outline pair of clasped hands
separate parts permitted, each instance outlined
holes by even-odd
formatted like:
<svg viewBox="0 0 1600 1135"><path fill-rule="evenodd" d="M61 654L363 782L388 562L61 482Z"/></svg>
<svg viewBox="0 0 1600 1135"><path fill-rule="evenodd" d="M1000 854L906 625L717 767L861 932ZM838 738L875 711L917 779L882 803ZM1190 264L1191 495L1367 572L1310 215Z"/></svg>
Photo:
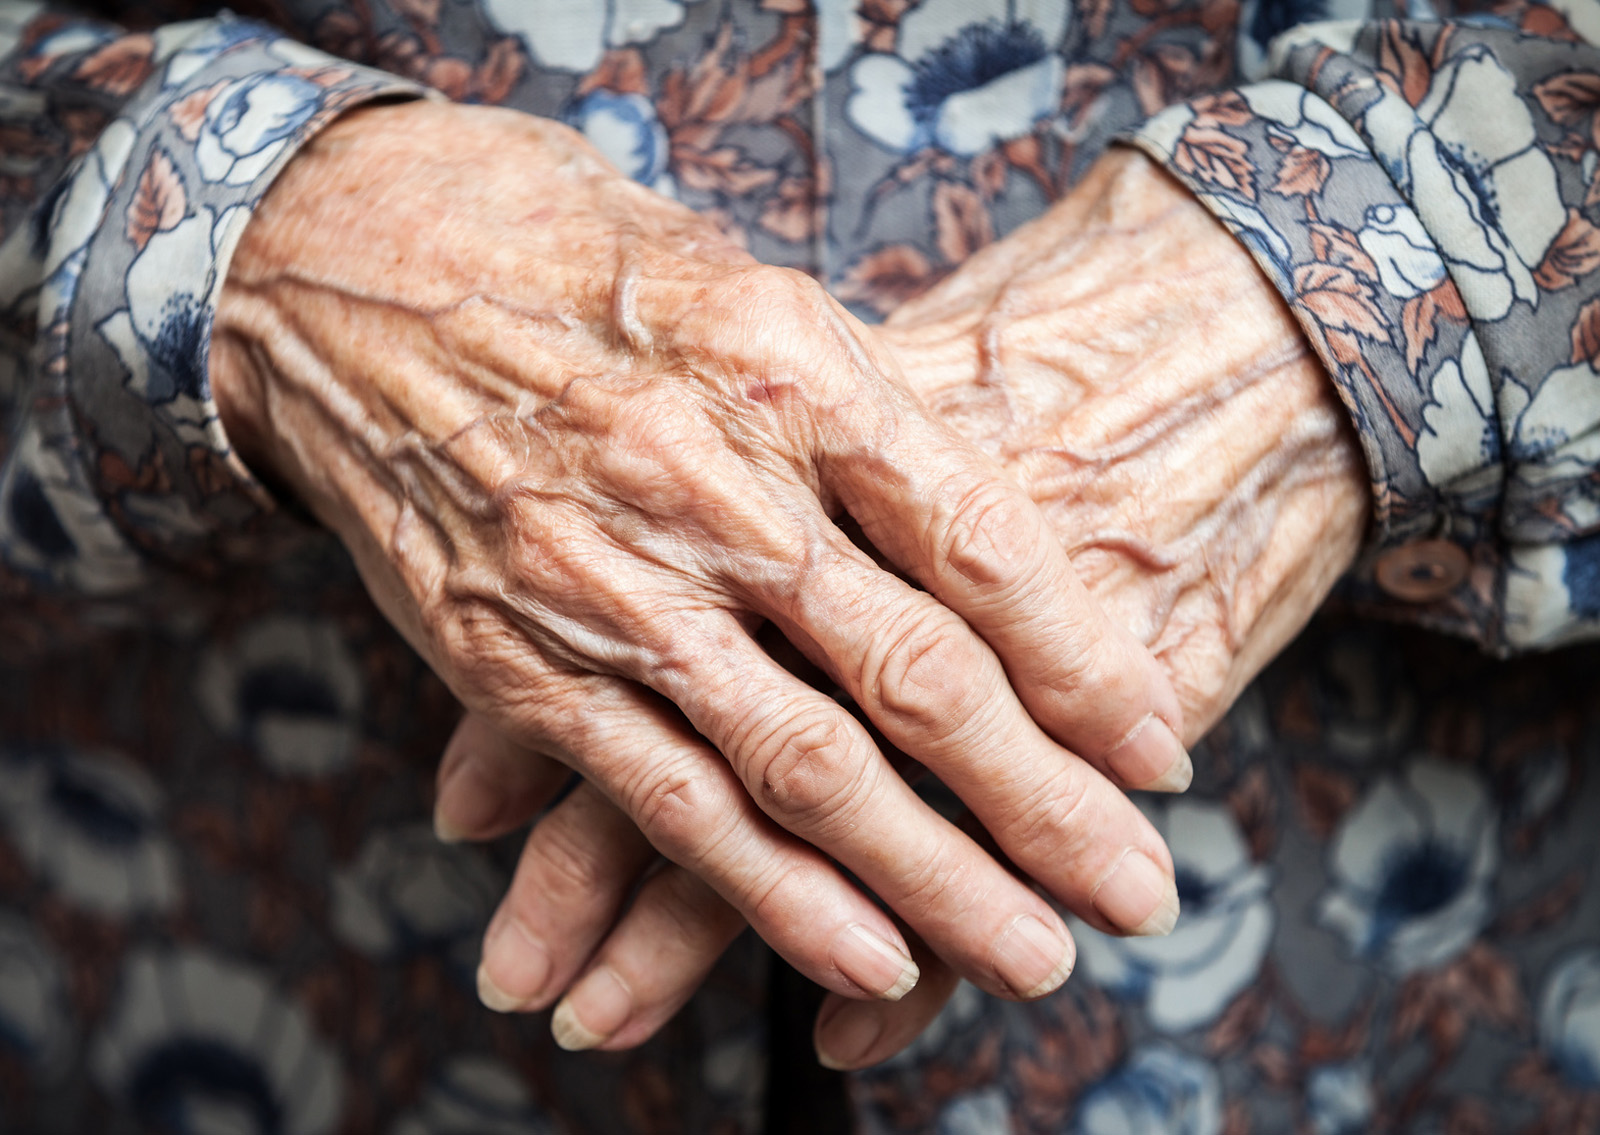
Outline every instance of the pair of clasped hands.
<svg viewBox="0 0 1600 1135"><path fill-rule="evenodd" d="M490 839L536 819L510 888L486 931L478 983L484 1003L503 1012L556 1008L552 1029L564 1047L619 1049L642 1043L680 1007L745 924L827 991L814 1039L831 1067L863 1067L899 1051L931 1020L961 977L1005 999L1040 998L1069 977L1076 949L1055 903L1110 934L1165 934L1179 915L1171 853L1124 790L1182 790L1193 775L1186 749L1311 614L1357 551L1368 499L1361 461L1331 384L1250 256L1177 184L1140 153L1113 150L1062 203L872 329L855 320L807 276L757 263L700 216L625 179L565 126L509 111L421 102L352 111L313 139L276 182L242 236L217 313L211 375L226 426L245 462L298 496L348 547L376 603L468 708L440 767L436 825L447 838ZM898 749L957 792L1007 864L922 801L884 755ZM776 661L756 635L777 633L854 702L860 718Z"/></svg>

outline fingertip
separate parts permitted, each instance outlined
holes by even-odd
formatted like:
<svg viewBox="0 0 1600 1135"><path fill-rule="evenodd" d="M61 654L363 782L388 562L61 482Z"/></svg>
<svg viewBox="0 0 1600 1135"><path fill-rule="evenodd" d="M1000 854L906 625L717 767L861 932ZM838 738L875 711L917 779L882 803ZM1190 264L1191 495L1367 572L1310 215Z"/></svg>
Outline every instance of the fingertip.
<svg viewBox="0 0 1600 1135"><path fill-rule="evenodd" d="M868 1002L853 1002L840 1000L831 1014L827 1005L819 1014L813 1035L814 1050L819 1063L832 1071L850 1071L872 1063L871 1057L884 1033L887 1022L881 1006Z"/></svg>
<svg viewBox="0 0 1600 1135"><path fill-rule="evenodd" d="M1128 848L1096 889L1091 900L1094 910L1123 933L1133 936L1163 937L1172 931L1179 917L1180 903L1175 880L1141 849Z"/></svg>
<svg viewBox="0 0 1600 1135"><path fill-rule="evenodd" d="M1185 791L1192 783L1194 771L1191 757L1168 722L1155 713L1147 713L1106 756L1107 766L1126 787L1139 790L1175 793Z"/></svg>

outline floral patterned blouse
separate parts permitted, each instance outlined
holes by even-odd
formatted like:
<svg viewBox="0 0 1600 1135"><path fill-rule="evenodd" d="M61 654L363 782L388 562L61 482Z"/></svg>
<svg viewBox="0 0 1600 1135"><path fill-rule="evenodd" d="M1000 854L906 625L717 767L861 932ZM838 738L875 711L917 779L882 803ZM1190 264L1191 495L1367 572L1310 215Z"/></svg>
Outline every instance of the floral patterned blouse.
<svg viewBox="0 0 1600 1135"><path fill-rule="evenodd" d="M245 16L140 0L86 18L53 4L0 0L0 1122L0 1132L479 1135L788 1131L912 1133L1573 1135L1600 1130L1600 675L1600 491L1600 50L1600 4L1586 0L1469 5L1407 0L262 0ZM747 936L661 1036L632 1054L560 1053L541 1019L490 1015L472 995L478 941L516 848L443 846L428 829L432 768L457 708L370 606L338 545L268 494L228 448L204 366L212 312L236 239L274 176L316 130L349 106L426 90L565 119L635 178L708 214L762 259L810 270L863 316L878 316L1049 205L1118 134L1161 159L1245 245L1290 304L1349 407L1369 461L1375 505L1369 552L1332 607L1249 690L1196 753L1197 784L1185 798L1146 804L1174 851L1185 914L1170 938L1114 941L1081 927L1079 972L1057 996L1021 1007L964 988L914 1047L878 1070L794 1091L809 1048L778 963Z"/></svg>

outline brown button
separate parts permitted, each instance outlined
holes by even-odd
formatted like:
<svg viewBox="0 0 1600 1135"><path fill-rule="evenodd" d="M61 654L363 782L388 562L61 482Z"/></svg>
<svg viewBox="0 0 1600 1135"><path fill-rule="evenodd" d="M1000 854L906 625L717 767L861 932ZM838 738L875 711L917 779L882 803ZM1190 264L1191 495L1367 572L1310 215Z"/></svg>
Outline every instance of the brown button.
<svg viewBox="0 0 1600 1135"><path fill-rule="evenodd" d="M1383 553L1376 562L1375 573L1377 582L1388 594L1405 601L1419 603L1429 602L1442 598L1461 584L1468 574L1470 563L1467 553L1460 546L1445 540L1428 540L1400 546Z"/></svg>

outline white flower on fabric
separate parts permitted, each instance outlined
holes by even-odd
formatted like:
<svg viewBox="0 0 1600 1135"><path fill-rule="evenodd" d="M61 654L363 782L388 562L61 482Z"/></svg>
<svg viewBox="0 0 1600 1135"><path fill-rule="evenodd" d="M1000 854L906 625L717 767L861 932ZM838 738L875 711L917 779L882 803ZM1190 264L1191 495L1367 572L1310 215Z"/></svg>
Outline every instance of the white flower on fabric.
<svg viewBox="0 0 1600 1135"><path fill-rule="evenodd" d="M1444 280L1447 274L1444 263L1418 217L1409 209L1384 204L1368 207L1363 226L1357 234L1357 241L1375 263L1383 286L1398 299L1406 300L1431 290Z"/></svg>
<svg viewBox="0 0 1600 1135"><path fill-rule="evenodd" d="M334 1129L340 1111L341 1073L332 1051L312 1033L305 1010L285 997L256 969L200 951L140 951L129 957L122 974L118 1001L94 1047L90 1065L99 1084L131 1116L151 1126L198 1135L321 1135Z"/></svg>
<svg viewBox="0 0 1600 1135"><path fill-rule="evenodd" d="M251 742L268 766L281 774L295 776L331 775L350 762L358 739L365 684L355 660L331 623L277 616L256 623L232 645L213 647L202 660L196 679L196 693L203 713L216 730Z"/></svg>
<svg viewBox="0 0 1600 1135"><path fill-rule="evenodd" d="M36 1072L46 1078L63 1068L73 1044L71 1007L60 958L27 920L0 912L0 1048L8 1048Z"/></svg>
<svg viewBox="0 0 1600 1135"><path fill-rule="evenodd" d="M1419 467L1432 486L1462 494L1496 483L1501 476L1499 410L1496 404L1486 364L1476 336L1466 338L1459 359L1446 360L1433 375L1429 402L1423 407L1423 430L1416 441Z"/></svg>
<svg viewBox="0 0 1600 1135"><path fill-rule="evenodd" d="M419 1104L395 1123L390 1135L554 1135L558 1128L533 1101L523 1080L512 1070L493 1057L470 1055L454 1058L426 1089Z"/></svg>
<svg viewBox="0 0 1600 1135"><path fill-rule="evenodd" d="M1516 301L1538 302L1532 273L1565 223L1566 213L1552 162L1540 145L1531 112L1518 94L1516 80L1484 45L1474 45L1455 56L1434 75L1428 93L1414 111L1397 95L1389 95L1365 117L1379 157L1390 165L1447 263L1470 314L1478 321L1502 319Z"/></svg>
<svg viewBox="0 0 1600 1135"><path fill-rule="evenodd" d="M1222 1088L1217 1070L1209 1062L1167 1045L1155 1044L1136 1051L1125 1064L1086 1091L1079 1102L1074 1135L1219 1135L1223 1127Z"/></svg>
<svg viewBox="0 0 1600 1135"><path fill-rule="evenodd" d="M1600 424L1600 375L1587 362L1557 369L1545 376L1531 402L1518 420L1515 432L1516 454L1520 461L1536 460L1548 465L1552 456L1563 455L1570 442L1577 440L1593 442L1591 435ZM1565 472L1579 477L1592 469L1592 465L1586 468L1573 468Z"/></svg>
<svg viewBox="0 0 1600 1135"><path fill-rule="evenodd" d="M324 88L302 76L287 72L269 72L238 79L209 102L194 152L197 166L205 180L235 186L246 186L262 175L287 147L293 137L323 105Z"/></svg>
<svg viewBox="0 0 1600 1135"><path fill-rule="evenodd" d="M1363 1064L1319 1065L1307 1075L1305 1090L1306 1107L1315 1135L1364 1135L1371 1130L1376 1103L1369 1069Z"/></svg>
<svg viewBox="0 0 1600 1135"><path fill-rule="evenodd" d="M332 881L332 924L335 932L346 944L370 956L387 959L423 950L449 948L469 974L476 964L480 937L504 884L477 847L440 844L429 827L420 825L372 832L352 865L335 871Z"/></svg>
<svg viewBox="0 0 1600 1135"><path fill-rule="evenodd" d="M1296 84L1278 80L1272 80L1241 87L1239 93L1256 116L1272 124L1299 145L1318 152L1331 159L1347 157L1368 158L1370 154L1365 142L1349 123L1323 99Z"/></svg>
<svg viewBox="0 0 1600 1135"><path fill-rule="evenodd" d="M1475 940L1492 913L1492 886L1498 862L1498 818L1484 783L1472 771L1427 758L1410 761L1402 777L1384 776L1343 819L1330 845L1330 872L1334 886L1318 903L1318 921L1343 936L1352 953L1401 976L1449 962Z"/></svg>
<svg viewBox="0 0 1600 1135"><path fill-rule="evenodd" d="M98 915L120 917L173 909L181 895L177 856L162 827L163 795L151 776L133 761L109 752L84 753L62 750L0 749L0 817L6 837L32 869L69 904Z"/></svg>
<svg viewBox="0 0 1600 1135"><path fill-rule="evenodd" d="M12 440L12 449L0 472L0 544L10 567L24 574L57 578L88 594L116 594L136 584L144 570L140 555L129 546L118 527L105 513L99 496L88 483L70 445L49 444L41 434L38 419L29 417Z"/></svg>
<svg viewBox="0 0 1600 1135"><path fill-rule="evenodd" d="M936 1135L1010 1135L1015 1129L1010 1117L1011 1110L1004 1091L997 1087L957 1097L940 1111L936 1124Z"/></svg>
<svg viewBox="0 0 1600 1135"><path fill-rule="evenodd" d="M1586 948L1566 957L1554 970L1546 981L1539 1003L1538 1020L1539 1041L1551 1064L1572 1084L1587 1091L1600 1090L1600 949Z"/></svg>
<svg viewBox="0 0 1600 1135"><path fill-rule="evenodd" d="M675 185L668 171L670 151L667 134L659 119L653 102L641 95L600 89L592 92L582 99L568 116L569 121L609 160L628 177L669 196L675 195Z"/></svg>
<svg viewBox="0 0 1600 1135"><path fill-rule="evenodd" d="M105 129L72 175L69 188L57 201L50 219L50 241L43 267L43 276L53 276L69 255L84 247L100 228L112 190L123 173L137 137L135 127L120 118ZM33 282L30 278L0 280L0 301L9 304L17 291Z"/></svg>
<svg viewBox="0 0 1600 1135"><path fill-rule="evenodd" d="M685 5L699 0L608 0L604 3L535 4L526 0L484 0L483 8L493 23L505 33L520 36L533 59L543 68L583 74L595 67L606 50L648 42L662 31L679 26L685 17Z"/></svg>
<svg viewBox="0 0 1600 1135"><path fill-rule="evenodd" d="M819 63L824 73L831 73L845 61L860 41L862 27L857 15L857 0L816 0L817 20L817 47Z"/></svg>
<svg viewBox="0 0 1600 1135"><path fill-rule="evenodd" d="M1139 802L1172 851L1183 914L1171 934L1162 938L1112 938L1079 923L1072 928L1079 945L1079 971L1085 978L1127 1000L1143 1000L1146 1018L1155 1029L1171 1034L1193 1029L1214 1020L1227 1004L1255 979L1268 948L1275 919L1268 895L1269 869L1251 861L1246 844L1229 809L1220 803L1183 800Z"/></svg>
<svg viewBox="0 0 1600 1135"><path fill-rule="evenodd" d="M1059 53L1071 19L1070 0L1023 0L1009 5L1007 20L981 16L968 0L926 0L904 15L898 27L896 54L868 53L851 67L852 92L844 112L857 129L891 150L907 153L933 144L959 156L973 156L998 142L1027 134L1039 120L1057 112L1065 68Z"/></svg>

